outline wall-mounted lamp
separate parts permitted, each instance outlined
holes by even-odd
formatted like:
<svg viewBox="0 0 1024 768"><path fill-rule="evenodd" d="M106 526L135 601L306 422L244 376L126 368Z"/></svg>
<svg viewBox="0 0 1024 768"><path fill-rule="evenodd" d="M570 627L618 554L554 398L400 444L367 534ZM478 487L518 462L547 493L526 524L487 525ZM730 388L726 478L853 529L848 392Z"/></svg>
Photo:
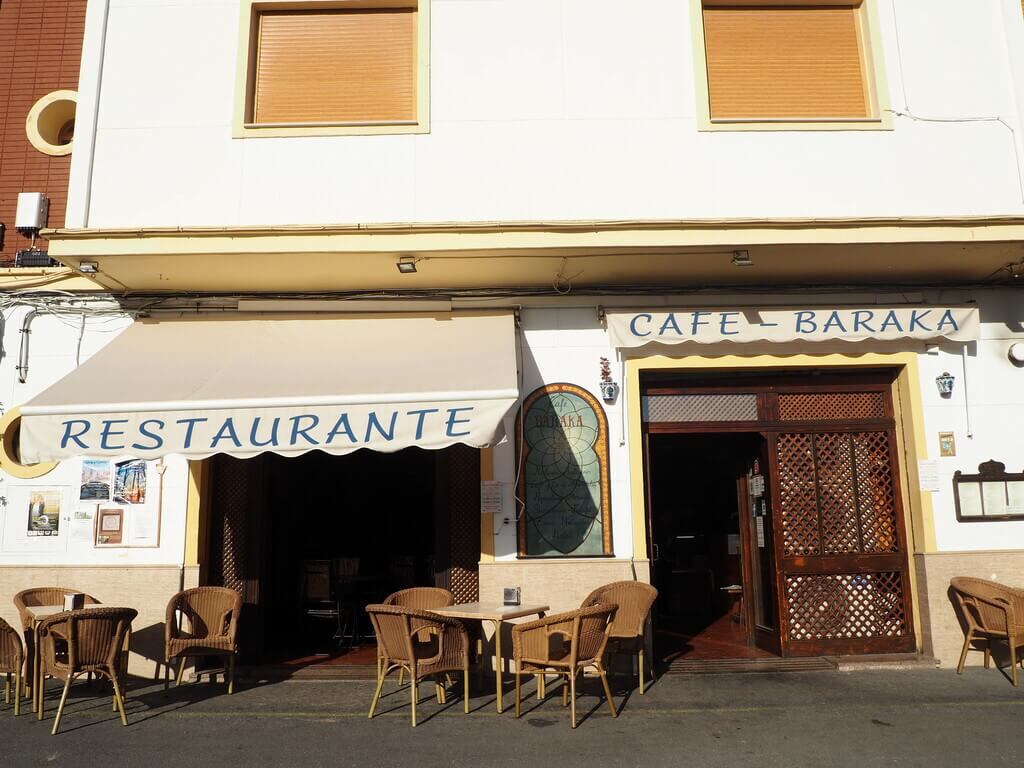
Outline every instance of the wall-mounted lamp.
<svg viewBox="0 0 1024 768"><path fill-rule="evenodd" d="M417 272L417 259L411 256L401 256L396 264L398 271L403 274L411 274Z"/></svg>
<svg viewBox="0 0 1024 768"><path fill-rule="evenodd" d="M78 271L84 274L96 274L99 270L99 266L97 262L91 262L85 261L78 264Z"/></svg>
<svg viewBox="0 0 1024 768"><path fill-rule="evenodd" d="M948 372L944 372L936 377L935 382L940 396L944 398L950 398L953 391L955 381L955 377Z"/></svg>
<svg viewBox="0 0 1024 768"><path fill-rule="evenodd" d="M731 262L733 266L741 267L752 266L754 265L747 250L734 250L732 253L732 258Z"/></svg>

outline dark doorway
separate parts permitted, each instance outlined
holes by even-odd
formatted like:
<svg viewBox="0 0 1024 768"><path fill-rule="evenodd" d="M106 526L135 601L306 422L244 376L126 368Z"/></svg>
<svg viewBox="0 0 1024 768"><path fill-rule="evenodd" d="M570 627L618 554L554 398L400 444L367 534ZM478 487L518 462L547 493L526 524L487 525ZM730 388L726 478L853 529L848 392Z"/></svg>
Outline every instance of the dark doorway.
<svg viewBox="0 0 1024 768"><path fill-rule="evenodd" d="M660 660L737 658L773 655L759 647L753 622L765 623L774 613L774 571L771 561L771 519L766 506L758 506L766 495L753 476L764 478L761 464L766 442L760 433L650 434L648 441L648 467L653 576L660 595L657 603L656 652ZM762 607L755 618L751 608Z"/></svg>
<svg viewBox="0 0 1024 768"><path fill-rule="evenodd" d="M316 451L288 458L269 453L246 461L220 456L211 459L210 565L206 582L239 589L244 598L242 653L244 663L286 665L298 668L323 664L375 664L375 642L364 608L397 590L415 586L438 586L451 589L462 602L477 600L477 566L479 559L479 451L465 446L429 452L414 448L388 454L364 450L339 457Z"/></svg>

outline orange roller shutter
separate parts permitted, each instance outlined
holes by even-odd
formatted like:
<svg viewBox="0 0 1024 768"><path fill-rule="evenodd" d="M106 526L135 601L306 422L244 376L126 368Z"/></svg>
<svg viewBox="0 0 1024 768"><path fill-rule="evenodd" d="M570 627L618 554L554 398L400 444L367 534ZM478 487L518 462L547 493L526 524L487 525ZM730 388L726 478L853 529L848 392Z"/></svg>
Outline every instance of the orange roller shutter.
<svg viewBox="0 0 1024 768"><path fill-rule="evenodd" d="M856 6L802 7L787 6L741 7L710 7L703 11L711 119L780 118L810 119L863 118L870 116L863 64Z"/></svg>
<svg viewBox="0 0 1024 768"><path fill-rule="evenodd" d="M261 124L290 123L343 123L416 121L416 35L417 13L412 7L368 10L264 12L260 14L253 110L254 122Z"/></svg>

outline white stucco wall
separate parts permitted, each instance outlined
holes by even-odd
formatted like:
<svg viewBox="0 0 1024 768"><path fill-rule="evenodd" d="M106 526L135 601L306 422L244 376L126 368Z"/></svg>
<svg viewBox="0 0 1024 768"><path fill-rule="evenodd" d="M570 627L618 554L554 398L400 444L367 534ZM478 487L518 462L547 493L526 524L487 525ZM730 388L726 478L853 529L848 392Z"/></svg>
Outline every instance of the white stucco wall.
<svg viewBox="0 0 1024 768"><path fill-rule="evenodd" d="M73 517L77 509L91 509L94 513L98 501L80 501L82 462L76 459L63 462L46 475L31 479L16 478L0 471L0 496L7 502L0 505L0 565L86 564L91 565L181 565L183 554L188 477L187 462L177 457L169 457L164 461L166 469L161 479L155 462L147 462L147 491L145 503L139 505L103 504L127 508L124 532L126 547L95 547L91 535L92 521L75 523ZM31 324L28 376L23 384L18 380L17 370L23 323L29 307L15 307L3 310L6 326L3 336L4 354L0 362L0 401L4 410L24 403L69 372L115 338L132 321L126 315L87 319L83 334L79 317L72 315L59 317L40 313ZM57 537L31 537L27 535L29 494L34 489L54 489L61 493L61 517ZM159 546L140 547L133 519L143 515L152 518L159 513L162 504Z"/></svg>
<svg viewBox="0 0 1024 768"><path fill-rule="evenodd" d="M690 0L644 0L626 4L611 0L431 0L431 132L427 135L258 139L231 138L239 26L239 0L94 0L89 9L67 224L96 227L311 224L343 222L734 217L797 217L1006 214L1023 212L1020 157L1024 23L1017 0L876 0L891 108L917 117L896 117L893 131L698 132ZM99 92L98 121L92 120Z"/></svg>

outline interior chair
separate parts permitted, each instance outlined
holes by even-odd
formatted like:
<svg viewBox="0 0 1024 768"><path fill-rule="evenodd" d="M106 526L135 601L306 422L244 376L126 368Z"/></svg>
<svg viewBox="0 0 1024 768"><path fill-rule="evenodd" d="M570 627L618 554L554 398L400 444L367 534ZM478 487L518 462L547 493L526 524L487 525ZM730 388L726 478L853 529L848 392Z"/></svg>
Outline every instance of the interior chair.
<svg viewBox="0 0 1024 768"><path fill-rule="evenodd" d="M242 608L242 597L235 591L228 588L205 586L186 590L173 596L167 606L165 620L165 669L164 690L168 688L169 682L168 677L172 662L177 659L178 665L175 686L180 685L187 657L208 656L222 657L226 660L225 676L229 694L233 694L235 662L238 651L237 640L238 624Z"/></svg>
<svg viewBox="0 0 1024 768"><path fill-rule="evenodd" d="M644 667L646 627L653 604L658 595L657 589L646 583L635 581L619 581L598 587L583 600L582 607L600 603L613 604L619 606L611 623L607 653L612 654L638 655L639 686L640 694L644 694L645 688ZM654 678L653 665L651 665L651 678Z"/></svg>
<svg viewBox="0 0 1024 768"><path fill-rule="evenodd" d="M14 604L19 613L25 645L25 655L26 665L31 664L35 656L33 624L32 615L25 609L34 607L47 606L63 606L65 594L82 593L76 589L60 587L37 587L19 591L13 599ZM26 696L29 695L32 683L32 672L26 668L22 678ZM84 603L92 605L100 604L100 601L90 595L85 594Z"/></svg>
<svg viewBox="0 0 1024 768"><path fill-rule="evenodd" d="M135 609L107 607L63 612L43 619L37 627L40 644L42 681L48 676L65 681L51 734L57 734L71 684L79 675L91 673L110 679L113 685L114 707L119 713L122 724L128 726L124 705L124 689L125 671L123 661L125 639L137 614ZM39 695L38 720L44 719L45 696Z"/></svg>
<svg viewBox="0 0 1024 768"><path fill-rule="evenodd" d="M950 583L957 606L967 625L967 630L957 669L958 674L962 674L968 652L973 640L984 640L984 667L989 668L991 656L991 641L995 639L1004 641L1008 644L1012 685L1019 686L1016 649L1024 645L1024 589L1013 588L990 580L968 577L954 577Z"/></svg>
<svg viewBox="0 0 1024 768"><path fill-rule="evenodd" d="M383 605L394 605L428 611L438 608L448 607L455 604L455 597L449 590L435 587L414 587L394 592L383 600ZM378 637L377 666L378 679L383 671L383 650ZM404 681L404 670L399 669L399 685ZM413 622L415 630L417 622Z"/></svg>
<svg viewBox="0 0 1024 768"><path fill-rule="evenodd" d="M319 560L305 560L302 564L302 581L301 590L302 604L301 611L303 616L307 621L303 628L308 640L309 621L333 623L335 628L331 640L340 644L343 637L342 610L340 602L335 596L332 561L321 559Z"/></svg>
<svg viewBox="0 0 1024 768"><path fill-rule="evenodd" d="M419 681L426 677L435 676L435 693L439 704L445 703L445 691L440 682L440 674L462 671L464 694L464 712L469 714L469 642L467 632L460 621L423 610L397 605L370 604L366 607L378 639L378 643L383 655L383 669L378 678L368 717L373 719L386 677L395 669L409 673L410 681L412 726L416 728ZM425 642L418 638L426 634L430 639Z"/></svg>
<svg viewBox="0 0 1024 768"><path fill-rule="evenodd" d="M14 713L15 717L19 715L22 696L21 678L25 665L25 655L19 633L0 617L0 673L5 673L5 703L10 705L12 690L11 684L13 675Z"/></svg>
<svg viewBox="0 0 1024 768"><path fill-rule="evenodd" d="M617 716L603 663L613 619L617 608L614 604L600 603L572 611L553 615L529 622L514 625L512 629L513 657L515 664L515 717L521 716L521 675L554 674L567 678L562 687L562 704L566 707L571 699L571 728L577 728L576 705L576 684L578 676L587 668L593 668L600 678L613 718Z"/></svg>

